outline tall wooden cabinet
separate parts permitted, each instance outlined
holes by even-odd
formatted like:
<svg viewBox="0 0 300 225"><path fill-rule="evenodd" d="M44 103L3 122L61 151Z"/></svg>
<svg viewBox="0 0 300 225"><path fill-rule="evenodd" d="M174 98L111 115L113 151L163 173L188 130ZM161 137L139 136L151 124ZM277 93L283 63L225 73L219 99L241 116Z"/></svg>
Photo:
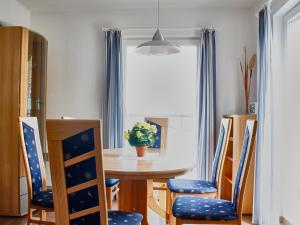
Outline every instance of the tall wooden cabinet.
<svg viewBox="0 0 300 225"><path fill-rule="evenodd" d="M0 27L0 215L17 216L23 215L27 213L27 186L23 164L19 139L19 131L18 120L19 116L34 116L38 117L42 145L45 146L45 139L46 89L47 43L45 38L38 34L22 27Z"/></svg>
<svg viewBox="0 0 300 225"><path fill-rule="evenodd" d="M225 199L231 200L233 192L235 180L237 173L240 156L242 148L243 140L245 131L246 123L247 119L256 119L256 115L242 114L244 115L227 115L223 117L232 119L232 127L228 147L227 153L225 158L223 175L222 180L222 184L221 197ZM254 171L254 162L255 156L253 156L252 159L248 178L246 184L245 197L244 201L243 214L252 214L253 202L253 193Z"/></svg>

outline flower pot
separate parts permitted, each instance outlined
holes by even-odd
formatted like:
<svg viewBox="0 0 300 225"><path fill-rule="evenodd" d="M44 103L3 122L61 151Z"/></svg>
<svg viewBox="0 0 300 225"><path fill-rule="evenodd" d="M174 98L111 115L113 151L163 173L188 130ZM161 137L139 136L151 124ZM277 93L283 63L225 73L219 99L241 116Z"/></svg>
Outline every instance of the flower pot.
<svg viewBox="0 0 300 225"><path fill-rule="evenodd" d="M136 148L137 157L144 157L146 153L147 147L148 146L144 145L142 146L138 146L134 147Z"/></svg>

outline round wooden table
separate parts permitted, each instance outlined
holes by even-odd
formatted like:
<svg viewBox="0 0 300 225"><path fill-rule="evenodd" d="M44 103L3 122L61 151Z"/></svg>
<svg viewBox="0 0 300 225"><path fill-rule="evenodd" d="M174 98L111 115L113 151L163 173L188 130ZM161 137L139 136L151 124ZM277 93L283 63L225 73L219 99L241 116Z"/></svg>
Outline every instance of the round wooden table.
<svg viewBox="0 0 300 225"><path fill-rule="evenodd" d="M135 211L141 213L144 217L141 225L148 225L148 214L147 212L148 206L154 211L167 220L168 216L166 210L161 208L153 198L153 180L165 180L182 175L191 170L195 166L194 159L183 152L176 153L169 150L157 149L149 149L145 157L139 158L136 155L135 151L132 147L131 149L104 149L104 162L105 176L108 178L121 178L119 196L119 209L123 211Z"/></svg>

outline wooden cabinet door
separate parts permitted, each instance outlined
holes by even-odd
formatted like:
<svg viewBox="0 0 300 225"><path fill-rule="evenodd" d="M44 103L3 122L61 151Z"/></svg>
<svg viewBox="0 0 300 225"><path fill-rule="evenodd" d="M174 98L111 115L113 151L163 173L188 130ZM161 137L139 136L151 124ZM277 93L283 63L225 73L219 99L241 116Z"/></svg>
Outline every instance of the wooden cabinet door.
<svg viewBox="0 0 300 225"><path fill-rule="evenodd" d="M45 38L38 34L30 31L29 34L28 47L29 45L28 56L28 83L27 116L37 117L39 125L40 136L42 148L45 153L45 147L46 139L45 130L46 108L46 80L47 50L47 42Z"/></svg>
<svg viewBox="0 0 300 225"><path fill-rule="evenodd" d="M0 200L0 215L17 215L19 212L19 153L18 119L20 110L20 74L22 69L20 62L22 55L22 28L0 28Z"/></svg>

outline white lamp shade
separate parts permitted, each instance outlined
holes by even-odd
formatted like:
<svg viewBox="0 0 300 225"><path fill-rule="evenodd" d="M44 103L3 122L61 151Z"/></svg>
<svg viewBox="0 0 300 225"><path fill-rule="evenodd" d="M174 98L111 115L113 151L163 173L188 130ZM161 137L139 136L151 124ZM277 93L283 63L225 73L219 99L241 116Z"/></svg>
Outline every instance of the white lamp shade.
<svg viewBox="0 0 300 225"><path fill-rule="evenodd" d="M137 47L137 52L141 54L148 55L169 55L179 53L180 51L179 47L164 39L158 27L151 41L146 42L141 44Z"/></svg>

